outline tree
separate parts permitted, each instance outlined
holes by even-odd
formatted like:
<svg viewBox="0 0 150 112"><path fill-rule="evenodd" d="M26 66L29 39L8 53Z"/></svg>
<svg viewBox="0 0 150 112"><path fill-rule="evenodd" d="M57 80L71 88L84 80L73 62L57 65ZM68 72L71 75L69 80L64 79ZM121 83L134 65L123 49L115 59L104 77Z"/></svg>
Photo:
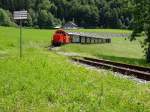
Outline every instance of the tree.
<svg viewBox="0 0 150 112"><path fill-rule="evenodd" d="M76 14L77 16L76 15L77 19L77 23L81 26L88 27L93 27L98 26L99 19L98 8L94 6L85 5L82 5L76 9L78 10Z"/></svg>
<svg viewBox="0 0 150 112"><path fill-rule="evenodd" d="M51 13L46 10L41 10L38 17L38 24L40 28L52 28L53 26L61 24L60 20L55 18Z"/></svg>
<svg viewBox="0 0 150 112"><path fill-rule="evenodd" d="M0 25L5 26L11 26L11 22L10 18L8 14L5 10L1 9L0 10Z"/></svg>
<svg viewBox="0 0 150 112"><path fill-rule="evenodd" d="M147 62L150 62L150 14L149 16L150 10L150 1L148 0L134 0L134 30L131 37L131 40L134 40L137 34L143 32L145 32L146 36L146 37L142 45L142 48L143 46L145 51L146 57Z"/></svg>
<svg viewBox="0 0 150 112"><path fill-rule="evenodd" d="M14 10L27 10L29 13L29 17L28 22L27 20L25 24L22 25L29 26L37 27L40 26L49 27L49 24L47 24L49 21L51 24L52 20L54 24L59 23L61 23L60 20L64 23L64 21L72 21L73 18L78 25L82 27L90 27L97 28L95 27L112 28L129 28L129 23L131 23L133 17L131 11L128 7L128 5L132 5L130 2L133 0L0 0L0 7L5 10L10 10L8 11L12 14ZM45 15L50 17L43 17L46 18L52 18L51 22L47 19L45 20L41 18L41 15ZM43 23L41 22L44 21Z"/></svg>
<svg viewBox="0 0 150 112"><path fill-rule="evenodd" d="M39 24L40 28L43 28L47 26L48 16L48 14L46 10L41 10L38 17L38 26ZM51 21L53 21L52 19Z"/></svg>

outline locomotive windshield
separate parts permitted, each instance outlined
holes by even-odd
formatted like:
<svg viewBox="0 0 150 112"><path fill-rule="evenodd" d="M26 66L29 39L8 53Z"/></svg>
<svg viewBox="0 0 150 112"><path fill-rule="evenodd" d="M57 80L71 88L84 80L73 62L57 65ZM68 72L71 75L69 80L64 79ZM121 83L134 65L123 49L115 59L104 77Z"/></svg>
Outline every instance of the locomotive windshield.
<svg viewBox="0 0 150 112"><path fill-rule="evenodd" d="M60 34L61 34L65 36L66 36L65 32L64 31L60 31L60 30L55 33Z"/></svg>

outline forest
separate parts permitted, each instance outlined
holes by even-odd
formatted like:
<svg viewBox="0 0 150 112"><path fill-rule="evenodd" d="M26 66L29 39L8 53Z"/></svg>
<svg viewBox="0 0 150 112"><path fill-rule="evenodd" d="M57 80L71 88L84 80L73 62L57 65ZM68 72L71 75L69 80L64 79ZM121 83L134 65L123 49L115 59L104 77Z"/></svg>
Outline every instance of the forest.
<svg viewBox="0 0 150 112"><path fill-rule="evenodd" d="M28 20L24 21L23 25L28 27L43 28L52 28L58 25L62 25L66 23L67 22L72 21L76 23L79 27L88 28L104 28L125 29L131 29L133 26L133 20L132 7L134 3L129 0L0 0L0 25L5 26L14 26L16 22L13 19L13 11L18 10L27 10L28 12Z"/></svg>

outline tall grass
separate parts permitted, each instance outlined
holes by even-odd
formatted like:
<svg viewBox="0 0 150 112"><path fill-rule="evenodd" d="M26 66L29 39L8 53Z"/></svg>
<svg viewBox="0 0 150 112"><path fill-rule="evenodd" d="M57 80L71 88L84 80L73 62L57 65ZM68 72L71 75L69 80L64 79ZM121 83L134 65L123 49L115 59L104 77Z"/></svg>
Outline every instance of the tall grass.
<svg viewBox="0 0 150 112"><path fill-rule="evenodd" d="M24 112L31 111L35 112L40 111L38 112L52 111L56 112L65 111L71 112L82 111L89 112L93 111L98 112L96 111L109 112L113 111L144 112L142 111L149 112L149 98L150 100L149 86L143 85L138 85L135 83L126 79L118 78L112 75L112 73L103 71L99 73L95 71L91 71L87 70L82 67L73 65L67 61L65 57L61 57L52 53L38 54L34 54L29 54L20 60L16 58L11 58L4 60L0 60L0 83L1 81L0 90L0 110L3 112Z"/></svg>
<svg viewBox="0 0 150 112"><path fill-rule="evenodd" d="M133 81L132 81L114 76L111 72L102 71L98 72L94 70L89 70L84 68L84 67L72 64L66 57L61 56L49 51L45 47L49 42L49 35L54 31L42 30L35 30L31 29L29 30L25 29L26 37L24 43L24 53L23 58L20 59L17 54L17 37L18 33L17 29L13 28L8 28L0 27L0 66L0 112L80 112L78 111L87 112L150 112L150 84L139 84ZM13 43L13 46L9 46L9 43ZM31 35L31 38L27 37ZM12 32L10 34L7 32Z"/></svg>

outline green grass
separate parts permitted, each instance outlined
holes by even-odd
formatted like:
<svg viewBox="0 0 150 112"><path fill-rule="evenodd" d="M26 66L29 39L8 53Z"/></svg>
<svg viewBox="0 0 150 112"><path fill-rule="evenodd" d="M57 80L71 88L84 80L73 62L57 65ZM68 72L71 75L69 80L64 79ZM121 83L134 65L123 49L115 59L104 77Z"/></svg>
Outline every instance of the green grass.
<svg viewBox="0 0 150 112"><path fill-rule="evenodd" d="M29 29L23 29L23 49L30 50L34 49L35 50L34 48L36 47L37 49L37 47L42 48L49 46L49 45L51 42L51 38L54 31L55 30L45 30ZM14 55L18 55L19 47L19 40L20 32L19 27L17 30L17 28L1 27L0 28L0 56L4 54L8 55L12 54Z"/></svg>
<svg viewBox="0 0 150 112"><path fill-rule="evenodd" d="M104 71L98 72L94 70L88 70L83 67L72 64L66 57L61 56L49 51L45 48L49 43L53 30L46 30L24 29L24 48L23 57L21 60L18 56L18 30L15 28L10 28L0 27L0 112L80 112L78 111L87 112L150 112L150 84L138 84L133 81L113 76L111 72Z"/></svg>
<svg viewBox="0 0 150 112"><path fill-rule="evenodd" d="M80 53L84 55L94 56L98 58L106 59L120 62L125 63L136 65L142 66L146 66L149 67L150 65L150 64L146 63L144 54L143 50L144 51L141 47L140 41L144 40L142 39L144 38L138 38L137 40L132 42L127 38L112 38L112 43L110 44L86 44L88 45L80 44L71 44L63 46L60 50L66 52L73 52ZM110 29L109 31L111 32ZM90 31L92 31L91 29ZM97 29L96 31L98 31ZM122 32L124 32L123 30Z"/></svg>

